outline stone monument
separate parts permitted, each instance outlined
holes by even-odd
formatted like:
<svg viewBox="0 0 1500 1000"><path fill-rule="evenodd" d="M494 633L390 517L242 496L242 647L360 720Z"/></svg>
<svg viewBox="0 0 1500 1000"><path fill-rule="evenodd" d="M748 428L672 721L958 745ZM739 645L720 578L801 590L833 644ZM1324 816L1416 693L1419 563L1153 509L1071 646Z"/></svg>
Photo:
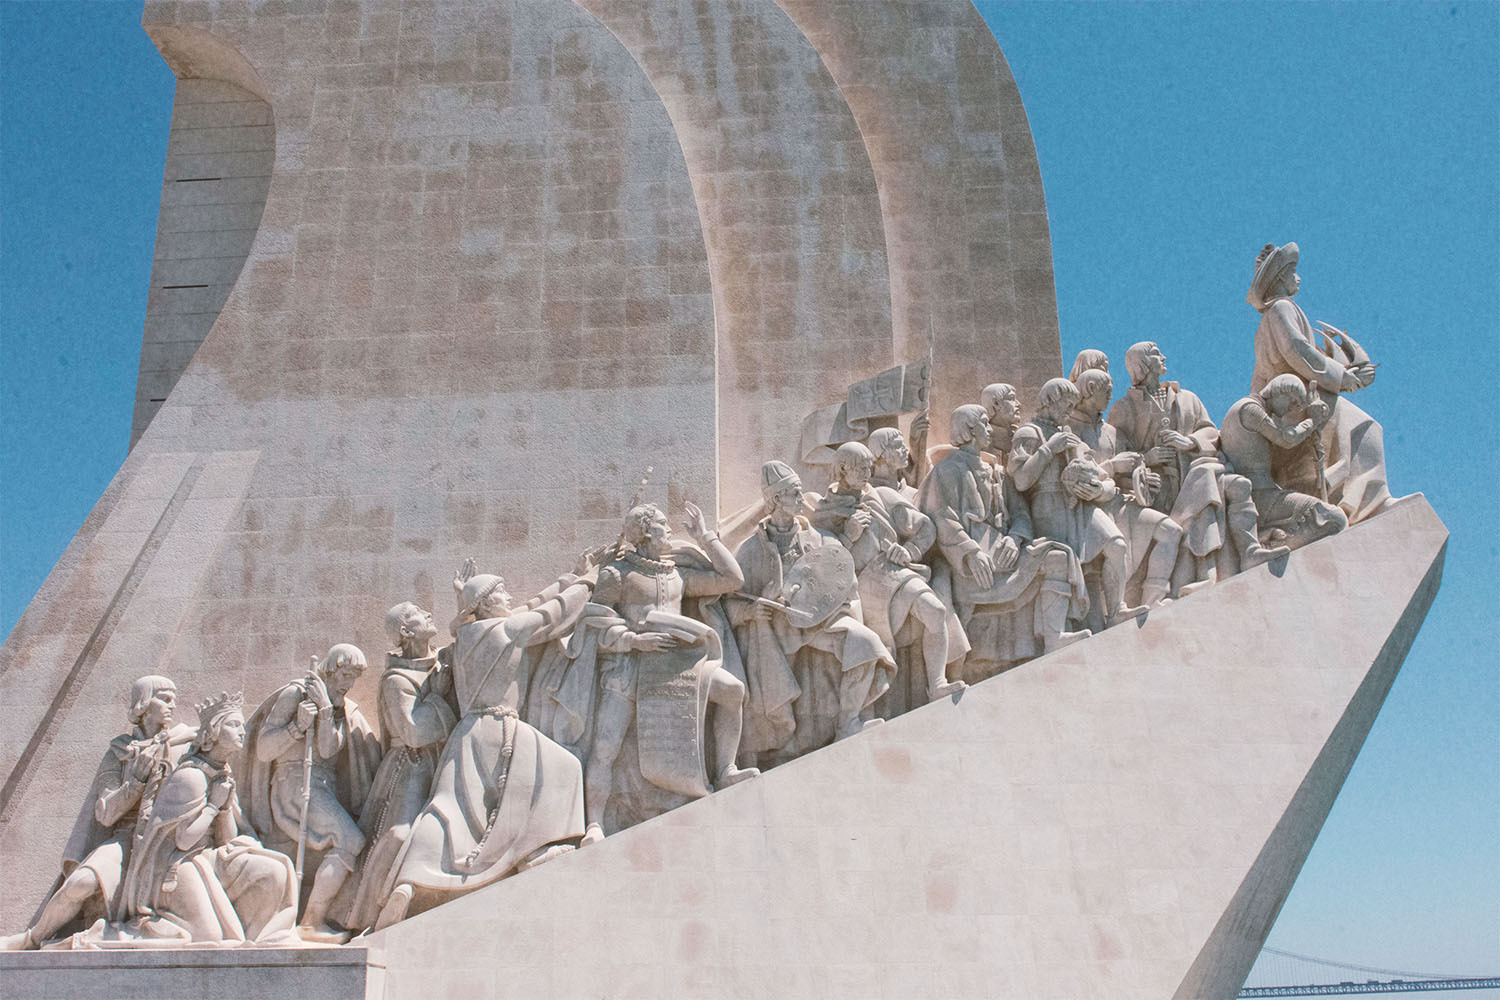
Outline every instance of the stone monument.
<svg viewBox="0 0 1500 1000"><path fill-rule="evenodd" d="M489 995L1231 997L1245 977L1437 590L1447 532L1420 496L1390 498L1378 423L1344 397L1370 384L1376 366L1347 332L1312 325L1295 304L1297 245L1267 245L1247 270L1260 325L1248 393L1217 426L1151 343L1114 347L1131 387L1110 409L1109 351L1085 351L1063 379L1045 207L1027 121L1000 50L968 0L458 0L148 0L143 25L178 77L130 455L3 648L0 694L14 724L0 738L0 847L10 875L0 909L0 990L9 995L293 994L377 998ZM97 719L124 709L132 725L98 763ZM448 571L458 571L450 643L433 623ZM178 688L202 699L194 735L171 726ZM665 512L683 510L692 545L673 540Z"/></svg>

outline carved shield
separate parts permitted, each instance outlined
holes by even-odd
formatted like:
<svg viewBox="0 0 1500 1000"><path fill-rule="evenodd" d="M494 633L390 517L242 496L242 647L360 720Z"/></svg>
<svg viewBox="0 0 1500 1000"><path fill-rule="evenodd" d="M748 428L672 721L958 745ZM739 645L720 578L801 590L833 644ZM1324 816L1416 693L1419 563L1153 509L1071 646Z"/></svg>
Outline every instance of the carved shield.
<svg viewBox="0 0 1500 1000"><path fill-rule="evenodd" d="M646 623L654 630L678 637L681 645L662 652L636 652L638 669L636 715L637 748L642 777L659 787L687 796L700 797L710 792L705 763L705 723L709 677L722 661L722 647L718 634L704 623L682 616L654 610L646 616Z"/></svg>
<svg viewBox="0 0 1500 1000"><path fill-rule="evenodd" d="M823 624L855 595L857 583L852 555L841 545L831 544L809 549L785 572L782 597L788 607L787 615L790 623L802 628L810 628Z"/></svg>

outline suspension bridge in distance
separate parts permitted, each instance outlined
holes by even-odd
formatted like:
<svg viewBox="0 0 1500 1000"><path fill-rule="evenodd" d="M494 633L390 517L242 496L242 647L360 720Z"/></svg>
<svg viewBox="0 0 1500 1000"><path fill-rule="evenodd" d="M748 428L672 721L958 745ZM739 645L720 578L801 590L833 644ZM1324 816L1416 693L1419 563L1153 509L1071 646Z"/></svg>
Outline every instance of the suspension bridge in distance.
<svg viewBox="0 0 1500 1000"><path fill-rule="evenodd" d="M1262 952L1245 985L1238 994L1239 998L1343 996L1377 996L1409 993L1490 990L1500 991L1500 976L1429 973L1390 969L1339 962L1267 947Z"/></svg>

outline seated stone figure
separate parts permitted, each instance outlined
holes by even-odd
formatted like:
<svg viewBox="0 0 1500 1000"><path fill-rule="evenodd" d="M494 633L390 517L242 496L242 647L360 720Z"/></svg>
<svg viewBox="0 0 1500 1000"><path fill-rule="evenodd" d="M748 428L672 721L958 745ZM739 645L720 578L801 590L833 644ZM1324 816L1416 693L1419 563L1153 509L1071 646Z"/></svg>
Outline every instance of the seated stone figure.
<svg viewBox="0 0 1500 1000"><path fill-rule="evenodd" d="M575 628L590 597L591 569L586 560L575 574L567 574L515 612L501 576L463 571L454 582L459 594L452 665L452 688L460 716L438 761L428 801L412 824L405 846L381 895L388 900L376 924L377 929L572 850L584 833L583 772L578 758L518 717L532 681L536 651Z"/></svg>
<svg viewBox="0 0 1500 1000"><path fill-rule="evenodd" d="M124 886L125 934L133 937L199 943L294 944L297 889L292 861L286 855L264 848L255 838L241 811L229 760L245 746L246 731L241 694L223 694L197 706L200 722L194 753L183 759L162 784L150 814L139 833Z"/></svg>
<svg viewBox="0 0 1500 1000"><path fill-rule="evenodd" d="M457 719L449 703L452 693L452 669L440 668L433 644L438 632L431 613L408 601L392 607L385 616L385 629L392 646L379 684L377 709L384 753L357 821L367 844L348 889L338 895L332 917L345 928L364 930L374 925L386 901L382 895L414 821L426 805L439 757Z"/></svg>
<svg viewBox="0 0 1500 1000"><path fill-rule="evenodd" d="M1259 533L1262 540L1280 542L1293 549L1342 530L1349 523L1341 509L1314 496L1284 488L1274 479L1275 453L1295 448L1317 433L1321 420L1327 416L1326 403L1315 397L1310 400L1306 385L1294 375L1286 374L1271 379L1262 390L1236 402L1226 415L1222 429L1222 445L1227 456L1251 484L1254 504L1259 513Z"/></svg>
<svg viewBox="0 0 1500 1000"><path fill-rule="evenodd" d="M1080 563L1064 542L1035 538L1027 505L1003 469L985 461L982 452L992 445L990 421L984 407L970 404L956 408L950 420L950 441L957 447L933 467L918 492L918 507L933 520L937 533L937 553L951 579L953 605L973 646L964 667L964 679L972 683L1014 664L1089 636L1088 629L1068 630L1069 619L1083 619L1089 608Z"/></svg>
<svg viewBox="0 0 1500 1000"><path fill-rule="evenodd" d="M1039 393L1037 417L1016 431L1007 468L1030 507L1032 529L1037 535L1067 544L1084 566L1098 565L1103 606L1095 618L1103 628L1139 614L1145 609L1127 604L1125 598L1129 559L1129 548L1118 526L1102 505L1111 502L1117 490L1108 476L1076 478L1071 484L1064 482L1063 472L1071 461L1088 456L1088 449L1067 424L1068 415L1078 400L1078 390L1066 379L1056 378L1045 383Z"/></svg>
<svg viewBox="0 0 1500 1000"><path fill-rule="evenodd" d="M1112 476L1118 488L1114 496L1100 504L1114 520L1127 546L1127 600L1135 598L1146 607L1154 607L1171 598L1171 583L1183 530L1169 515L1150 507L1153 492L1161 487L1161 477L1144 465L1142 455L1120 448L1115 428L1102 419L1112 394L1112 381L1107 371L1089 367L1072 379L1080 396L1068 414L1068 426L1083 443L1091 457Z"/></svg>
<svg viewBox="0 0 1500 1000"><path fill-rule="evenodd" d="M897 687L905 684L907 673L921 677L925 700L935 700L964 690L965 682L946 678L948 665L962 659L969 649L960 621L929 586L930 569L920 562L937 539L932 521L895 489L870 485L875 458L863 444L851 442L837 448L833 467L838 480L829 486L811 520L814 527L837 538L851 552L856 570L863 620L897 656ZM921 666L903 662L899 651L919 643Z"/></svg>
<svg viewBox="0 0 1500 1000"><path fill-rule="evenodd" d="M1258 394L1276 376L1289 373L1308 383L1330 411L1317 430L1297 446L1279 449L1273 456L1273 475L1284 488L1324 499L1339 506L1351 524L1382 511L1392 500L1387 484L1382 426L1347 397L1373 383L1376 368L1362 348L1343 331L1321 324L1316 332L1294 299L1301 285L1296 270L1300 250L1295 242L1282 246L1266 245L1257 257L1247 301L1262 315L1255 336L1255 361L1250 390Z"/></svg>
<svg viewBox="0 0 1500 1000"><path fill-rule="evenodd" d="M363 653L351 644L336 644L305 678L288 683L262 703L250 720L247 753L246 814L266 844L301 860L301 853L324 852L314 872L300 933L310 941L341 941L349 935L328 923L336 897L357 864L367 842L357 820L381 759L380 742L347 693L367 667Z"/></svg>
<svg viewBox="0 0 1500 1000"><path fill-rule="evenodd" d="M597 696L591 746L585 762L586 844L603 838L607 827L612 831L709 793L712 787L724 788L759 773L736 767L746 692L744 682L724 667L723 638L710 624L684 616L684 599L709 599L738 590L745 580L736 561L698 507L688 503L686 525L699 549L675 549L666 515L652 503L635 506L626 515L617 557L600 568L587 626L596 630Z"/></svg>
<svg viewBox="0 0 1500 1000"><path fill-rule="evenodd" d="M170 679L152 674L137 679L131 686L128 705L129 731L114 738L99 765L89 794L64 853L62 883L48 899L36 921L25 932L0 939L0 951L38 948L80 918L87 925L100 918L115 921L123 916L120 893L140 817L149 813L161 784L193 739L192 727L173 724L177 689Z"/></svg>
<svg viewBox="0 0 1500 1000"><path fill-rule="evenodd" d="M769 515L762 519L734 555L746 579L741 592L728 600L728 611L746 668L748 693L745 734L741 746L742 758L756 757L765 764L787 760L876 723L873 705L888 689L895 670L894 659L878 635L863 623L853 602L858 587L851 566L846 579L821 582L841 587L830 614L813 623L787 611L787 577L812 564L804 561L810 551L839 542L817 531L800 513L804 506L801 480L787 464L772 460L761 467L761 490Z"/></svg>

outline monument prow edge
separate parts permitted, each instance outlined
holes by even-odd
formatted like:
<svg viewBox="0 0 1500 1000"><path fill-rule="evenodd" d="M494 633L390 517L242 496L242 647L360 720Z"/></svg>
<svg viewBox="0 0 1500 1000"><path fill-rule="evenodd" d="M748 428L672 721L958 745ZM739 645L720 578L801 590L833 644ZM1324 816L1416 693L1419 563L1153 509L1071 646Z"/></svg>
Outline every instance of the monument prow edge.
<svg viewBox="0 0 1500 1000"><path fill-rule="evenodd" d="M385 1000L503 988L532 996L627 995L1197 998L1232 997L1250 968L1437 591L1448 533L1423 497L1415 494L1375 519L1119 627L774 769L763 778L689 804L560 860L398 924L366 940L385 970Z"/></svg>

